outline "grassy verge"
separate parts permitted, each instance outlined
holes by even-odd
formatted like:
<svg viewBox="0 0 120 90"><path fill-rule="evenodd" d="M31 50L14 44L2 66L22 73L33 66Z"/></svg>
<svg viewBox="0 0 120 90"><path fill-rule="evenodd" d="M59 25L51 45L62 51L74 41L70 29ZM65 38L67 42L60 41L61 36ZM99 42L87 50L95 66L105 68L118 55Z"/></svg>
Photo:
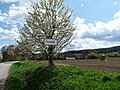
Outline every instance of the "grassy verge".
<svg viewBox="0 0 120 90"><path fill-rule="evenodd" d="M5 86L6 90L119 90L120 88L120 74L115 74L105 73L89 69L79 68L81 67L65 66L58 66L50 68L43 64L38 63L29 61L23 61L18 63L17 63L13 65L12 66L10 70L9 75L5 84Z"/></svg>

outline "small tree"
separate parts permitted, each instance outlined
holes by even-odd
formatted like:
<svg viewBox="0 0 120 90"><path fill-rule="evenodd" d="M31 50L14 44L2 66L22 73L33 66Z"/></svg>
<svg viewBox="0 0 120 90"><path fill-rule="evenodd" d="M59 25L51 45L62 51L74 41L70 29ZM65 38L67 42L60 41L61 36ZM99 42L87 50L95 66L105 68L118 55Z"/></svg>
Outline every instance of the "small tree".
<svg viewBox="0 0 120 90"><path fill-rule="evenodd" d="M20 42L17 43L19 43L16 47L14 52L16 56L21 57L22 60L29 59L29 58L32 54L32 50L31 47L33 46L29 46L29 44L24 42L24 41Z"/></svg>
<svg viewBox="0 0 120 90"><path fill-rule="evenodd" d="M25 48L25 49L29 49L32 52L40 52L45 54L48 55L48 62L49 66L50 66L54 65L53 60L53 56L57 54L60 51L67 45L70 43L71 39L73 33L72 33L75 28L71 23L70 19L72 14L72 11L68 8L67 8L63 5L64 1L65 0L40 0L33 4L32 4L30 9L28 13L29 15L26 19L26 21L23 29L21 33L20 31L20 41L17 42ZM45 45L45 39L56 39L57 41L57 45L55 46L49 46Z"/></svg>
<svg viewBox="0 0 120 90"><path fill-rule="evenodd" d="M28 52L23 49L25 48L23 48L18 45L15 47L14 54L14 60L17 60L18 61L27 59L29 54L28 53Z"/></svg>
<svg viewBox="0 0 120 90"><path fill-rule="evenodd" d="M15 47L14 45L6 45L1 48L1 52L3 56L3 61L6 61L13 60L14 53Z"/></svg>

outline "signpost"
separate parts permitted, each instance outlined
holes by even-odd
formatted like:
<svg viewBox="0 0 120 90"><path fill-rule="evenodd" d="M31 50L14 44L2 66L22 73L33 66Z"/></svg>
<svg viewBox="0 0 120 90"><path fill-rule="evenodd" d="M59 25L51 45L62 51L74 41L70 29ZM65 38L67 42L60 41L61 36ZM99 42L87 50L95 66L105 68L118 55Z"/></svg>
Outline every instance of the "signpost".
<svg viewBox="0 0 120 90"><path fill-rule="evenodd" d="M50 46L48 48L48 61L49 59L48 65L50 66L54 65L53 62L53 46L56 45L57 45L57 40L55 39L45 39L45 45L46 45Z"/></svg>
<svg viewBox="0 0 120 90"><path fill-rule="evenodd" d="M45 45L49 45L49 46L53 45L57 45L57 40L55 39L45 39Z"/></svg>

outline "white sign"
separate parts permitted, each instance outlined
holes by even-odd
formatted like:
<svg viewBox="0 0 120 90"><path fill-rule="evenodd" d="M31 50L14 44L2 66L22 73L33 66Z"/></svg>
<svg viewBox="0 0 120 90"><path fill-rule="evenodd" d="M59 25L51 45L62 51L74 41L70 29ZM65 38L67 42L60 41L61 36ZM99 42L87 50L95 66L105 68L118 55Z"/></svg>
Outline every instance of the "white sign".
<svg viewBox="0 0 120 90"><path fill-rule="evenodd" d="M57 45L57 40L55 39L46 39L45 41L45 45Z"/></svg>

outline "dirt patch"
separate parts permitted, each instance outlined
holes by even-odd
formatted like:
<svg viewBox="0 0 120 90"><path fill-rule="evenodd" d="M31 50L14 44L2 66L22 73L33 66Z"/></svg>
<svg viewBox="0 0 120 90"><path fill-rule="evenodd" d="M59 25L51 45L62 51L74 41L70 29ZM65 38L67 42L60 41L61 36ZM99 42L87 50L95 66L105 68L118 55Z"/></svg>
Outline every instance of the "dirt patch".
<svg viewBox="0 0 120 90"><path fill-rule="evenodd" d="M97 70L100 70L105 72L118 73L120 74L120 58L110 58L105 61L101 61L98 59L89 59L75 60L54 60L55 63L63 65L80 66L79 67L89 68ZM42 63L47 63L47 61L42 61Z"/></svg>

